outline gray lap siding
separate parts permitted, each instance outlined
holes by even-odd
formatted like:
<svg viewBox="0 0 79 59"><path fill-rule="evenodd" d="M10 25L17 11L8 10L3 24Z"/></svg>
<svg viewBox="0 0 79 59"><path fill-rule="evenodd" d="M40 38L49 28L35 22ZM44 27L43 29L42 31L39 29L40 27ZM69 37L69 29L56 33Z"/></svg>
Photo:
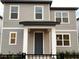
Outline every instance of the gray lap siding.
<svg viewBox="0 0 79 59"><path fill-rule="evenodd" d="M22 52L23 48L23 29L3 29L2 40L1 53L7 54L10 53L16 53L14 54L21 52ZM9 33L11 32L17 32L17 44L15 45L9 45Z"/></svg>

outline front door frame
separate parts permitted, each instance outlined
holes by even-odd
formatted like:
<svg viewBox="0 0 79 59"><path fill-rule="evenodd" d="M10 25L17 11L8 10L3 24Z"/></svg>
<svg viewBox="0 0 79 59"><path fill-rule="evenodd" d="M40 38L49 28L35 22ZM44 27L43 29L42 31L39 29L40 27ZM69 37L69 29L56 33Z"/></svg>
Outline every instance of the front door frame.
<svg viewBox="0 0 79 59"><path fill-rule="evenodd" d="M44 31L34 31L33 38L33 54L35 54L35 33L43 33L43 55L44 53Z"/></svg>

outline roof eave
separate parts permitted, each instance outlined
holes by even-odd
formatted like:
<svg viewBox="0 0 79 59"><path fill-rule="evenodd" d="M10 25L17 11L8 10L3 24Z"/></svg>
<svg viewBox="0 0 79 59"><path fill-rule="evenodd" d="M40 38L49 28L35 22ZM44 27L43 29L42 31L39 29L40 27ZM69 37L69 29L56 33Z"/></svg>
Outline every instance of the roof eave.
<svg viewBox="0 0 79 59"><path fill-rule="evenodd" d="M50 7L50 10L77 10L79 8L75 7Z"/></svg>
<svg viewBox="0 0 79 59"><path fill-rule="evenodd" d="M24 3L31 4L35 3L46 4L50 4L51 6L52 2L53 1L4 1L2 0L0 1L4 4L5 3Z"/></svg>

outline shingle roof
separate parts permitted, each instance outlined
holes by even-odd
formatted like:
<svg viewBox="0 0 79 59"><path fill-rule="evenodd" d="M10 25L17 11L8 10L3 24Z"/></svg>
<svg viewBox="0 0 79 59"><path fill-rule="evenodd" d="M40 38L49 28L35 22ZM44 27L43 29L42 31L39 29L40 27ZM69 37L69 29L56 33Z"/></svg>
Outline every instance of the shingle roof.
<svg viewBox="0 0 79 59"><path fill-rule="evenodd" d="M1 0L2 3L47 3L51 4L52 2L52 0Z"/></svg>

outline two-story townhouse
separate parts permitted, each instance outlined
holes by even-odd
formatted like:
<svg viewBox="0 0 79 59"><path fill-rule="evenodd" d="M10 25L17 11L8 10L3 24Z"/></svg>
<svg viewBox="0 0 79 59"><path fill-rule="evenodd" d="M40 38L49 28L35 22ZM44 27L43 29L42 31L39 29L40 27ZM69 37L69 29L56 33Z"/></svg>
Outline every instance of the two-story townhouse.
<svg viewBox="0 0 79 59"><path fill-rule="evenodd" d="M23 52L27 54L56 54L56 52L67 52L65 51L74 52L72 51L78 52L78 45L77 36L76 23L75 10L77 10L77 8L73 7L51 7L52 1L50 0L1 0L1 1L4 5L4 15L3 24L2 39L0 49L1 49L0 53L8 54L9 53L16 53L14 54L21 52Z"/></svg>

